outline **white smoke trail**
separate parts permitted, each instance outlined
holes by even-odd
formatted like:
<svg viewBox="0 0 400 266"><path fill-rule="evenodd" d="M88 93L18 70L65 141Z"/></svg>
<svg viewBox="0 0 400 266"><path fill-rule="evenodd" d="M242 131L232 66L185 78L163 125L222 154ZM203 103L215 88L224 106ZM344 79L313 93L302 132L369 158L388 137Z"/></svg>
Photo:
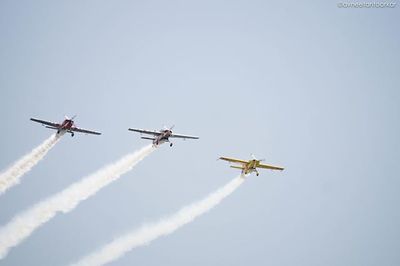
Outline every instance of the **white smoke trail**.
<svg viewBox="0 0 400 266"><path fill-rule="evenodd" d="M4 258L11 248L19 244L39 227L53 218L59 212L67 213L72 210L82 201L93 195L102 188L119 178L123 174L131 170L134 166L148 155L156 149L152 145L148 145L138 151L125 156L113 164L107 166L79 181L71 185L66 189L43 201L35 205L31 208L16 216L6 225L0 228L0 259Z"/></svg>
<svg viewBox="0 0 400 266"><path fill-rule="evenodd" d="M0 174L0 194L4 193L8 189L20 183L20 178L26 173L31 170L33 166L37 164L59 140L61 135L54 134L44 141L44 142L27 154L24 157L17 161L10 167L7 170Z"/></svg>
<svg viewBox="0 0 400 266"><path fill-rule="evenodd" d="M192 221L197 217L205 213L217 205L226 197L236 190L244 181L243 175L236 178L218 190L208 196L202 200L183 208L175 214L169 217L165 218L154 224L145 225L139 229L131 232L113 241L102 248L83 258L78 262L72 265L77 266L96 266L106 264L118 259L126 253L134 248L148 244L159 237L170 234L182 226Z"/></svg>

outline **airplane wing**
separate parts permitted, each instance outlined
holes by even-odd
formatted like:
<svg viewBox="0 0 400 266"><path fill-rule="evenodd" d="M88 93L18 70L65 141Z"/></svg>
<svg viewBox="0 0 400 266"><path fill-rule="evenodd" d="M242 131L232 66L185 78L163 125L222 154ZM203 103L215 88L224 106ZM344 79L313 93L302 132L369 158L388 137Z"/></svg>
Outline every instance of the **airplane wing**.
<svg viewBox="0 0 400 266"><path fill-rule="evenodd" d="M160 132L147 130L140 129L136 129L130 128L128 130L144 134L147 134L157 136L161 134Z"/></svg>
<svg viewBox="0 0 400 266"><path fill-rule="evenodd" d="M230 162L236 163L247 164L248 162L248 161L237 159L225 157L221 157L218 159L224 160Z"/></svg>
<svg viewBox="0 0 400 266"><path fill-rule="evenodd" d="M281 171L285 169L282 167L275 166L264 164L260 164L256 167L261 168L275 170L281 170Z"/></svg>
<svg viewBox="0 0 400 266"><path fill-rule="evenodd" d="M30 119L30 120L35 122L40 123L44 125L50 126L56 128L60 127L60 124L47 121L37 119L33 118Z"/></svg>
<svg viewBox="0 0 400 266"><path fill-rule="evenodd" d="M175 138L190 139L199 139L199 137L195 136L183 135L175 134L171 134L171 136L169 137Z"/></svg>
<svg viewBox="0 0 400 266"><path fill-rule="evenodd" d="M83 133L87 134L100 135L102 134L99 132L93 131L82 129L75 127L73 127L69 130L71 131Z"/></svg>

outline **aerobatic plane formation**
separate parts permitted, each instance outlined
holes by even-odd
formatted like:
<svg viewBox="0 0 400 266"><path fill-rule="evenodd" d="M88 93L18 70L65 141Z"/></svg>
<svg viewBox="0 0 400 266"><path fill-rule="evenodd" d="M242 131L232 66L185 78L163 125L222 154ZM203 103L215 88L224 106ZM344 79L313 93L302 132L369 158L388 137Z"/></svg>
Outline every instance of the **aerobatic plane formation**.
<svg viewBox="0 0 400 266"><path fill-rule="evenodd" d="M174 126L158 130L151 130L132 128L127 130L143 134L142 139L151 140L152 144L147 145L136 151L128 154L117 161L104 167L53 196L32 207L26 211L19 214L0 230L0 234L2 239L0 247L0 260L6 256L10 249L18 245L33 233L38 228L49 221L59 212L65 212L64 209L72 210L82 201L94 195L101 189L132 169L135 165L149 155L164 143L168 143L172 148L173 144L170 139L200 139L196 136L172 133ZM60 123L34 118L30 120L41 124L47 128L57 131L38 146L18 160L7 169L0 174L0 194L20 183L21 177L32 169L66 133L72 136L77 132L86 134L101 135L100 132L76 127L74 120L76 115L71 118L67 117ZM245 160L227 157L220 157L219 159L233 163L232 168L241 170L241 175L231 181L215 193L211 194L197 204L192 204L177 216L171 218L174 223L174 228L178 228L216 205L225 197L231 193L243 182L245 177L254 172L259 175L258 169L283 170L283 167L265 164L253 156L253 159ZM156 236L163 235L172 231L161 224L152 229ZM146 239L143 243L148 243Z"/></svg>
<svg viewBox="0 0 400 266"><path fill-rule="evenodd" d="M134 128L130 128L127 130L131 131L146 135L147 136L141 136L141 139L151 140L154 147L156 147L164 143L171 143L168 145L172 148L173 144L170 140L170 138L176 138L185 140L188 139L199 139L199 137L195 136L180 134L173 133L172 130L174 127L174 125L168 128L166 127L160 130L150 130ZM268 169L273 170L279 170L281 171L285 169L279 166L275 166L261 163L264 159L259 160L252 155L253 158L249 160L243 160L234 158L226 157L220 157L219 159L227 161L234 164L230 166L231 168L240 169L243 176L250 174L255 172L257 176L259 175L258 168ZM41 124L50 129L57 130L57 134L70 133L73 138L75 132L77 132L86 134L101 135L100 132L79 128L75 126L74 120L76 115L71 118L66 116L62 123L58 123L32 118L30 120Z"/></svg>

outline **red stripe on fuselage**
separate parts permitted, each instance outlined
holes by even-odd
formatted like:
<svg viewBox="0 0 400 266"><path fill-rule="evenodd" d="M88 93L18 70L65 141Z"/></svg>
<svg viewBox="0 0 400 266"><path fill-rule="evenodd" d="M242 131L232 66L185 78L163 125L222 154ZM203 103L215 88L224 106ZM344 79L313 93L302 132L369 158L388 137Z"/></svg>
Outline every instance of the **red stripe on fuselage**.
<svg viewBox="0 0 400 266"><path fill-rule="evenodd" d="M60 129L64 130L68 130L72 128L74 124L75 123L71 120L65 119L67 120L64 120L60 127Z"/></svg>

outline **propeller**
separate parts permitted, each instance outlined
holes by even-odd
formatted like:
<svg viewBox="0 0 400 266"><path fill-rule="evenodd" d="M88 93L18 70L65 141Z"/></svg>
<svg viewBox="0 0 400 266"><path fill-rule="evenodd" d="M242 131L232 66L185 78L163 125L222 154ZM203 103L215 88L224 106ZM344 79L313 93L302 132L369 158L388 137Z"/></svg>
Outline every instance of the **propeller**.
<svg viewBox="0 0 400 266"><path fill-rule="evenodd" d="M254 154L251 154L251 156L253 159L261 162L261 161L265 161L266 159L265 158L261 159L257 159Z"/></svg>
<svg viewBox="0 0 400 266"><path fill-rule="evenodd" d="M165 124L163 127L164 132L165 130L172 131L172 129L173 129L175 125L173 125L170 127L168 128Z"/></svg>
<svg viewBox="0 0 400 266"><path fill-rule="evenodd" d="M70 118L66 115L64 116L66 120L72 120L73 121L77 115L75 115L71 118Z"/></svg>

